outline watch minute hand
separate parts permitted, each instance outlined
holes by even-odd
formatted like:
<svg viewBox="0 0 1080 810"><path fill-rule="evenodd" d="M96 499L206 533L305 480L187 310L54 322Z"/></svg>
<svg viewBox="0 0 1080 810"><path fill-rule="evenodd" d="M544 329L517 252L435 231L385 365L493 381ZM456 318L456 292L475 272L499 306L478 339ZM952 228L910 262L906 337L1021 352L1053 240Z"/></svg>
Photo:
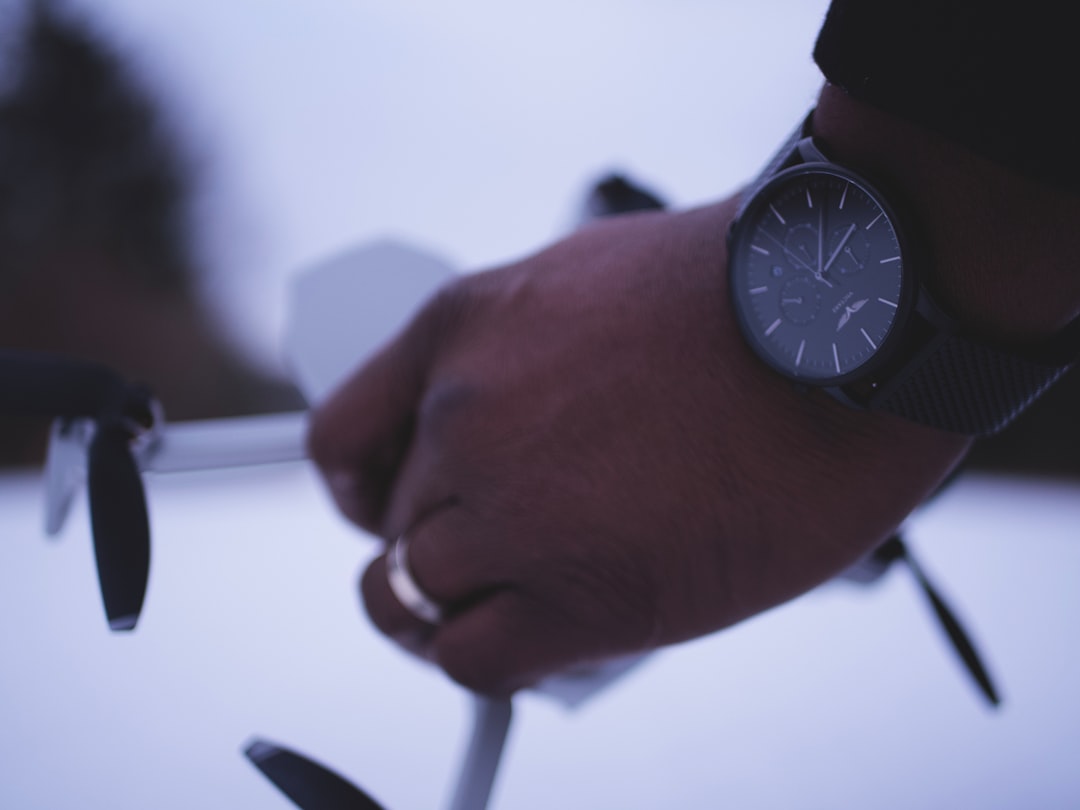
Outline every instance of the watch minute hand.
<svg viewBox="0 0 1080 810"><path fill-rule="evenodd" d="M827 265L823 266L824 254L824 205L820 205L819 208L817 242L818 240L817 265L816 277L821 279L825 270Z"/></svg>
<svg viewBox="0 0 1080 810"><path fill-rule="evenodd" d="M847 241L856 228L855 222L854 224L853 222L845 233L837 247L826 262L824 268L827 271L831 265L842 251Z"/></svg>

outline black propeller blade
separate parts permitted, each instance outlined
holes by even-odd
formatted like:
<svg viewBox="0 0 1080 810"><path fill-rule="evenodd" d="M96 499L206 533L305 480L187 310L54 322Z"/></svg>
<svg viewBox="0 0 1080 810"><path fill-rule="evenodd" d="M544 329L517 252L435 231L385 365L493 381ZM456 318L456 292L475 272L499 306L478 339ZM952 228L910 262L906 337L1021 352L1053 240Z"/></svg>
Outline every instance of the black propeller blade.
<svg viewBox="0 0 1080 810"><path fill-rule="evenodd" d="M142 478L131 452L131 433L122 425L100 424L89 447L88 466L88 488L92 530L99 582L109 625L113 631L127 631L135 628L144 600L148 579L150 556L150 529Z"/></svg>
<svg viewBox="0 0 1080 810"><path fill-rule="evenodd" d="M946 602L938 590L930 581L899 535L894 535L877 552L885 561L900 560L906 563L926 597L957 653L984 696L990 704L996 707L1000 704L1000 698L996 688L973 642L956 615Z"/></svg>
<svg viewBox="0 0 1080 810"><path fill-rule="evenodd" d="M137 434L154 426L154 400L146 387L131 384L103 365L45 353L4 350L0 352L0 412L71 420L90 419L96 425L86 461L92 528L100 587L110 627L114 632L134 629L145 597L149 567L149 523L142 479L131 450Z"/></svg>
<svg viewBox="0 0 1080 810"><path fill-rule="evenodd" d="M954 613L934 586L909 551L904 548L904 559L923 591L958 654L981 691L991 705L997 707L1000 703L1000 698L988 672L974 644Z"/></svg>
<svg viewBox="0 0 1080 810"><path fill-rule="evenodd" d="M381 806L359 789L338 774L298 753L259 739L249 743L244 754L264 775L302 810L384 810Z"/></svg>

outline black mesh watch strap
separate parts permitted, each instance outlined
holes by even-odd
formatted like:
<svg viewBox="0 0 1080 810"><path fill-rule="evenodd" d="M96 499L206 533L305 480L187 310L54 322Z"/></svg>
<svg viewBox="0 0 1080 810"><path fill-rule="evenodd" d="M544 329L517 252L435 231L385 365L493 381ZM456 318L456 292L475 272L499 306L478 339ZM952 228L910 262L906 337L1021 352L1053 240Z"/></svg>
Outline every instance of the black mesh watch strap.
<svg viewBox="0 0 1080 810"><path fill-rule="evenodd" d="M1005 427L1070 369L1071 363L1039 362L1017 353L997 349L954 334L942 340L914 365L909 374L872 406L922 424L949 431L978 436L992 435Z"/></svg>
<svg viewBox="0 0 1080 810"><path fill-rule="evenodd" d="M807 137L812 111L803 120L791 133L779 149L773 153L768 161L748 187L744 189L736 213L736 220L744 213L746 207L759 191L780 171L788 166L798 158L797 146Z"/></svg>

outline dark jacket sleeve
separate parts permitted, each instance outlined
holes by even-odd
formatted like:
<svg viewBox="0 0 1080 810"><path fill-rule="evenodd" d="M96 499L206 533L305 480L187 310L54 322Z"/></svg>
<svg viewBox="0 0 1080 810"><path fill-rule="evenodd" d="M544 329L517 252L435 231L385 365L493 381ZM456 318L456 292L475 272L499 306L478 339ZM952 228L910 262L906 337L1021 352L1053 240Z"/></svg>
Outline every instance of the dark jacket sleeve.
<svg viewBox="0 0 1080 810"><path fill-rule="evenodd" d="M1080 38L1071 24L1070 3L1035 0L1024 2L937 0L833 0L813 54L826 79L860 100L930 128L976 152L1038 180L1080 194L1080 172L1076 155L1076 111L1080 103Z"/></svg>

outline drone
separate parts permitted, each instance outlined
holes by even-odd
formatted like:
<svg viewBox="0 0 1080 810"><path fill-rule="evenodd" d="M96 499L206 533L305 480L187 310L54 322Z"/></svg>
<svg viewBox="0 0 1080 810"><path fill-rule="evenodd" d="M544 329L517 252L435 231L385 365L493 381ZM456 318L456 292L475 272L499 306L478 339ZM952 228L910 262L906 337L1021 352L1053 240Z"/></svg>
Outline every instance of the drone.
<svg viewBox="0 0 1080 810"><path fill-rule="evenodd" d="M86 483L99 585L108 625L113 632L131 632L136 626L145 601L150 561L150 531L143 475L295 461L304 459L305 412L206 421L165 427L162 408L145 386L128 383L106 366L50 355L0 350L0 373L7 382L0 400L0 409L9 414L53 417L45 470L45 532L54 536L62 530L77 491ZM244 753L262 772L302 809L317 810L335 808L366 810L381 807L364 792L324 766L296 752L259 738L248 743ZM510 723L511 701L476 697L474 727L451 810L481 810L486 806Z"/></svg>
<svg viewBox="0 0 1080 810"><path fill-rule="evenodd" d="M96 568L106 621L113 633L134 631L144 607L151 560L150 520L143 476L306 460L307 412L301 411L169 424L163 406L148 387L127 380L107 366L64 356L0 349L0 413L52 419L44 475L44 531L53 537L62 531L77 493L86 487ZM357 329L354 311L333 314L340 302L358 300L357 294L341 295L343 286L374 283L359 268L379 266L380 308L393 318L406 316L414 304L449 273L445 263L411 249L387 242L332 260L302 280L294 292L291 349L300 384L309 401L318 401L357 361L357 346L371 345L387 331L381 327L366 336L342 335L335 328ZM377 810L381 806L359 787L315 759L272 741L256 737L243 748L248 760L302 810ZM511 723L513 701L474 695L471 733L447 810L483 810L487 807ZM897 533L842 577L858 584L874 583L897 562L906 563L947 636L985 700L996 707L999 694L971 639L942 595ZM608 685L637 663L635 658L557 677L536 687L575 705ZM396 281L386 284L386 267L397 268Z"/></svg>

